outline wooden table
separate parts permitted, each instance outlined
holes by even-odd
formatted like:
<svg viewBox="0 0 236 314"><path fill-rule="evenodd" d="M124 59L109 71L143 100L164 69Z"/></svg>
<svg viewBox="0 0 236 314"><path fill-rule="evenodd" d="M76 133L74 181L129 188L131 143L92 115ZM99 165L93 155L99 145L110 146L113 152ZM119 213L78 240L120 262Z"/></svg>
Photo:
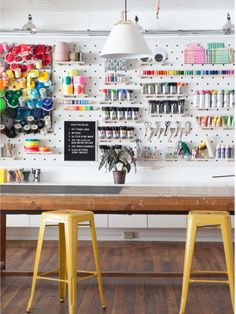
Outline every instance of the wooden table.
<svg viewBox="0 0 236 314"><path fill-rule="evenodd" d="M90 210L97 214L186 214L192 210L225 210L234 213L234 187L211 187L189 186L170 187L160 186L145 186L115 185L105 186L99 185L95 186L89 185L70 185L66 186L60 185L26 185L22 184L16 185L7 184L1 186L1 268L5 270L6 264L6 214L37 214L45 211L63 209L86 210Z"/></svg>

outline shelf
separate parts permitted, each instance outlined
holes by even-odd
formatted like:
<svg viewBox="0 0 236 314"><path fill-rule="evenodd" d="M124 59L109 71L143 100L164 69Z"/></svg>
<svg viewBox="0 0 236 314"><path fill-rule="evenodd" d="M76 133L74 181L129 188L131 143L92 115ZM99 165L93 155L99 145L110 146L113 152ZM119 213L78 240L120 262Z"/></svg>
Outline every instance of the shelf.
<svg viewBox="0 0 236 314"><path fill-rule="evenodd" d="M106 85L130 85L133 83L129 82L103 82L105 86Z"/></svg>
<svg viewBox="0 0 236 314"><path fill-rule="evenodd" d="M233 108L223 108L225 107L219 108L197 108L193 107L192 109L194 110L201 111L215 111L224 110L231 111L229 110L234 110L234 106Z"/></svg>
<svg viewBox="0 0 236 314"><path fill-rule="evenodd" d="M200 129L205 130L220 130L218 129L223 130L234 130L234 128L224 127L201 127L199 126Z"/></svg>
<svg viewBox="0 0 236 314"><path fill-rule="evenodd" d="M77 94L79 95L73 94L69 94L67 95L62 95L62 97L67 98L71 97L72 98L81 98L85 97L86 98L90 96L87 94Z"/></svg>
<svg viewBox="0 0 236 314"><path fill-rule="evenodd" d="M103 123L127 123L125 124L130 123L142 123L142 120L119 120L115 119L117 120L102 120Z"/></svg>
<svg viewBox="0 0 236 314"><path fill-rule="evenodd" d="M146 157L148 158L143 157L140 157L136 158L136 161L158 161L157 157Z"/></svg>
<svg viewBox="0 0 236 314"><path fill-rule="evenodd" d="M228 76L226 77L234 76L234 74L199 74L201 75L193 74L178 74L180 75L174 74L167 74L169 75L163 74L159 74L161 75L140 75L139 78L150 78L167 77L200 77L198 78L205 77L221 77Z"/></svg>
<svg viewBox="0 0 236 314"><path fill-rule="evenodd" d="M142 94L139 96L141 96L149 98L166 98L164 97L171 98L183 98L187 96L184 94L152 94L154 95L146 94Z"/></svg>
<svg viewBox="0 0 236 314"><path fill-rule="evenodd" d="M149 114L150 117L155 117L170 116L177 116L186 117L190 116L190 114L186 114L172 113L163 113L161 114Z"/></svg>
<svg viewBox="0 0 236 314"><path fill-rule="evenodd" d="M100 101L100 104L123 104L121 105L126 104L135 104L135 101L112 101L108 100L110 101Z"/></svg>
<svg viewBox="0 0 236 314"><path fill-rule="evenodd" d="M56 64L61 65L69 65L73 64L74 66L74 64L81 65L85 65L85 62L81 61L55 61Z"/></svg>
<svg viewBox="0 0 236 314"><path fill-rule="evenodd" d="M99 110L99 108L97 107L95 107L91 105L65 105L64 110L71 111L89 112L97 110ZM93 109L88 109L88 110L86 109L84 110L77 107L84 107L86 108L93 107Z"/></svg>
<svg viewBox="0 0 236 314"><path fill-rule="evenodd" d="M16 157L0 157L0 160L16 160Z"/></svg>
<svg viewBox="0 0 236 314"><path fill-rule="evenodd" d="M163 160L168 161L175 161L175 162L179 161L190 162L203 162L214 161L219 162L217 161L224 162L222 161L231 162L235 160L233 158L227 159L228 158L223 159L209 158L196 158L194 159L190 158L192 159L178 158L167 158Z"/></svg>
<svg viewBox="0 0 236 314"><path fill-rule="evenodd" d="M25 154L30 155L32 154L37 155L35 154L42 155L46 155L53 154L53 151L41 152L40 151L36 152L32 152L24 151Z"/></svg>
<svg viewBox="0 0 236 314"><path fill-rule="evenodd" d="M127 142L135 142L135 139L98 139L98 142L101 143L109 143L114 142L118 143Z"/></svg>

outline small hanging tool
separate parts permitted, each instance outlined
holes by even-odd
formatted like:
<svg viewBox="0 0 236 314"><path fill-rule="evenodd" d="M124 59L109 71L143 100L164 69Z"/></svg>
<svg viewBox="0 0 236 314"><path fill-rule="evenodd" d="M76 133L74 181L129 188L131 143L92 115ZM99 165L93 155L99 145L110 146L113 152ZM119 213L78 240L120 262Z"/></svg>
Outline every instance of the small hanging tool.
<svg viewBox="0 0 236 314"><path fill-rule="evenodd" d="M170 121L166 121L165 124L165 129L164 136L167 136L167 131L170 125Z"/></svg>
<svg viewBox="0 0 236 314"><path fill-rule="evenodd" d="M158 140L160 138L165 129L164 128L160 128L159 131Z"/></svg>
<svg viewBox="0 0 236 314"><path fill-rule="evenodd" d="M190 134L191 130L191 122L190 121L186 121L185 126L185 133L186 135Z"/></svg>
<svg viewBox="0 0 236 314"><path fill-rule="evenodd" d="M185 130L184 126L183 128L182 126L180 129L180 136L179 138L181 141L183 133Z"/></svg>
<svg viewBox="0 0 236 314"><path fill-rule="evenodd" d="M173 136L177 137L178 135L181 124L181 122L180 121L176 121L175 124L176 124L176 128L175 135Z"/></svg>
<svg viewBox="0 0 236 314"><path fill-rule="evenodd" d="M149 126L149 122L145 122L144 124L145 128L145 133L144 137L148 136L147 135L147 133Z"/></svg>
<svg viewBox="0 0 236 314"><path fill-rule="evenodd" d="M160 0L157 0L156 3L155 11L156 13L156 17L158 20L160 8Z"/></svg>
<svg viewBox="0 0 236 314"><path fill-rule="evenodd" d="M170 136L169 134L168 142L170 142L174 134L176 129L174 128L170 128L169 130Z"/></svg>
<svg viewBox="0 0 236 314"><path fill-rule="evenodd" d="M158 121L156 121L155 124L156 126L154 136L157 136L158 131L160 126L160 122Z"/></svg>

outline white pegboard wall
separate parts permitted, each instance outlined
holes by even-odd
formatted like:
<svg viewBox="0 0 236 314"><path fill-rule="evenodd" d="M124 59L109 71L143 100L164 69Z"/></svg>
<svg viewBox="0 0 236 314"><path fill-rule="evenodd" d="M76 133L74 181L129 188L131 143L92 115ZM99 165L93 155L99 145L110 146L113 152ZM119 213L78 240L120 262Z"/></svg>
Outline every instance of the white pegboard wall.
<svg viewBox="0 0 236 314"><path fill-rule="evenodd" d="M199 167L199 163L195 162L188 163L184 161L173 162L163 162L163 157L166 151L167 146L174 146L176 139L167 144L167 137L162 137L158 140L155 136L151 141L147 141L144 137L145 130L144 126L144 122L148 121L154 123L159 120L164 127L164 121L170 120L173 127L176 120L181 121L182 125L187 121L191 121L192 128L189 136L184 135L182 140L187 142L191 148L198 144L207 137L209 138L214 147L221 143L234 145L234 131L218 129L212 130L203 130L198 128L195 122L195 116L200 115L232 115L234 111L227 109L221 109L209 112L200 112L193 108L193 94L196 89L234 89L234 78L230 76L163 76L143 79L139 77L139 70L148 69L232 69L233 65L213 65L207 64L203 65L199 64L192 65L188 64L183 64L184 58L184 48L190 42L198 42L206 47L208 42L225 42L227 47L232 47L233 43L233 39L222 36L218 38L202 37L192 38L191 41L189 37L147 38L148 44L154 53L156 47L162 48L166 50L168 55L168 61L163 65L152 65L144 66L138 61L128 61L128 70L124 72L129 76L129 79L132 84L127 87L135 90L135 98L136 104L131 106L139 106L142 114L142 123L128 123L135 127L135 137L140 139L143 146L149 146L157 149L159 162L148 161L139 163L139 165L147 167L153 167L153 163L157 164L161 164L167 167L176 166ZM55 166L79 166L85 162L64 161L64 121L73 120L86 120L90 119L98 122L98 126L105 125L102 121L102 114L101 110L93 111L68 111L64 110L64 105L59 103L58 100L63 98L61 94L61 78L67 73L68 69L79 68L81 74L87 76L86 89L86 93L90 95L88 99L94 100L94 105L103 107L98 103L102 98L101 90L108 87L104 85L105 72L104 69L104 60L98 56L105 42L105 38L99 37L83 37L78 38L65 39L73 45L76 42L76 51L83 51L85 58L85 65L81 66L75 65L59 65L53 62L53 80L55 85L55 89L53 97L54 101L53 122L53 133L44 135L38 134L34 137L41 139L42 143L53 148L55 154L49 155L26 155L23 150L23 145L25 138L32 138L32 135L19 135L13 140L9 140L5 137L1 135L1 142L9 142L15 144L16 150L17 162L2 161L3 166L9 166L20 167L23 162L40 166L45 164ZM148 99L140 95L141 88L140 84L147 82L179 82L179 81L187 83L183 92L186 94L186 113L189 115L185 117L177 115L163 115L159 117L150 117L148 106ZM225 161L211 161L204 163L204 166L219 166L232 167L232 163ZM48 43L53 44L53 40L39 39L31 40L23 39L18 42L41 43ZM135 143L129 143L128 141L124 143L135 148ZM124 122L119 122L114 125L124 125Z"/></svg>

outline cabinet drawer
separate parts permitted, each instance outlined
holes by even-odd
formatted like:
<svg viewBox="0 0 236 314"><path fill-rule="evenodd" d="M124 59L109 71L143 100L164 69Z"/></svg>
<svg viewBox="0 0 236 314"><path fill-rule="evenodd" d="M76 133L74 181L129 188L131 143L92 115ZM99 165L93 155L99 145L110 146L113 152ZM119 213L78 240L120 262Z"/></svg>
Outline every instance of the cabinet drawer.
<svg viewBox="0 0 236 314"><path fill-rule="evenodd" d="M19 215L20 214L16 215L7 215L6 223L7 227L29 227L30 225L30 216L28 215L23 214Z"/></svg>
<svg viewBox="0 0 236 314"><path fill-rule="evenodd" d="M148 228L186 228L187 224L187 216L185 215L148 215Z"/></svg>
<svg viewBox="0 0 236 314"><path fill-rule="evenodd" d="M109 228L147 228L147 215L109 215Z"/></svg>

